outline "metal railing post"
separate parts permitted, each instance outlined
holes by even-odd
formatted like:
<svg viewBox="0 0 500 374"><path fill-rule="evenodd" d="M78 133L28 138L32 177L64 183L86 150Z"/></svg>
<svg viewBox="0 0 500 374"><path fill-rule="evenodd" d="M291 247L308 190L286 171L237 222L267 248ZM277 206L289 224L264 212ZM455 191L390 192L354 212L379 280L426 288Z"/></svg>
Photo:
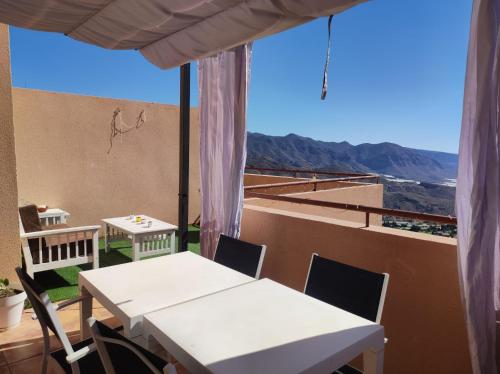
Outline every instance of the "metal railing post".
<svg viewBox="0 0 500 374"><path fill-rule="evenodd" d="M179 166L179 201L178 216L179 238L178 251L187 251L188 243L188 209L189 187L189 156L190 134L190 64L188 63L181 66L180 71L180 117L179 121L180 129Z"/></svg>

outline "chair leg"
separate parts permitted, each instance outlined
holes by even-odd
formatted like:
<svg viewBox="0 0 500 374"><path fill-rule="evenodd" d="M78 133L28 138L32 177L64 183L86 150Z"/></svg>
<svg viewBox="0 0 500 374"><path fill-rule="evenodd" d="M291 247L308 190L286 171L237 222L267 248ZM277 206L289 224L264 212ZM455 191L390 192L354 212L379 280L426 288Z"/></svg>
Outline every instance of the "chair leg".
<svg viewBox="0 0 500 374"><path fill-rule="evenodd" d="M80 374L80 370L79 367L78 362L76 362L71 364L72 374Z"/></svg>
<svg viewBox="0 0 500 374"><path fill-rule="evenodd" d="M47 374L48 360L50 353L50 341L48 333L45 328L44 330L43 328L43 337L44 343L42 357L42 361L41 374Z"/></svg>
<svg viewBox="0 0 500 374"><path fill-rule="evenodd" d="M48 356L44 354L42 358L42 363L41 374L45 374L47 373L48 361Z"/></svg>

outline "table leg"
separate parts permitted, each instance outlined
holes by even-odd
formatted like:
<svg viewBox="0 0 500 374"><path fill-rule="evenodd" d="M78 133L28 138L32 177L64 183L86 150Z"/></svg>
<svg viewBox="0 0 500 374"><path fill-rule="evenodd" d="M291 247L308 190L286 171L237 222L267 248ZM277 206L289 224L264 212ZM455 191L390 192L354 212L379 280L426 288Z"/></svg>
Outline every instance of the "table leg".
<svg viewBox="0 0 500 374"><path fill-rule="evenodd" d="M93 299L88 291L82 286L80 289L80 296L86 296L80 303L80 335L82 341L90 336L90 330L87 321L88 318L92 316L92 305Z"/></svg>
<svg viewBox="0 0 500 374"><path fill-rule="evenodd" d="M363 354L364 374L383 374L384 349L383 348L379 350L369 350L364 352Z"/></svg>
<svg viewBox="0 0 500 374"><path fill-rule="evenodd" d="M133 235L132 238L132 259L134 262L140 259L140 241L137 237L136 239L136 235Z"/></svg>
<svg viewBox="0 0 500 374"><path fill-rule="evenodd" d="M172 231L171 235L170 233L170 244L169 242L170 248L170 254L174 254L176 251L175 233L175 231Z"/></svg>
<svg viewBox="0 0 500 374"><path fill-rule="evenodd" d="M143 332L142 336L144 340L145 344L144 348L150 351L152 350L151 348L155 343L155 341L153 337L146 331L144 331L144 325L143 328Z"/></svg>
<svg viewBox="0 0 500 374"><path fill-rule="evenodd" d="M175 358L165 350L165 348L159 344L157 340L147 331L143 329L143 333L140 341L133 341L138 344L139 344L148 351L152 352L166 360L168 362L174 362ZM141 342L142 344L138 343Z"/></svg>
<svg viewBox="0 0 500 374"><path fill-rule="evenodd" d="M108 253L110 249L110 242L109 244L110 238L110 228L108 224L106 222L105 233L105 252Z"/></svg>

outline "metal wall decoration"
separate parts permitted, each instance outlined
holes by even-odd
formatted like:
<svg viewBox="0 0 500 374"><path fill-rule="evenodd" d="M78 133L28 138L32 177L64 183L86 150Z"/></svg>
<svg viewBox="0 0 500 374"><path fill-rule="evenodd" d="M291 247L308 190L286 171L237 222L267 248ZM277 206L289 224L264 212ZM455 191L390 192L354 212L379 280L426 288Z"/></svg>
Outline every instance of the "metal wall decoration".
<svg viewBox="0 0 500 374"><path fill-rule="evenodd" d="M109 141L110 145L107 153L109 154L113 146L113 141L118 135L122 135L127 133L135 129L140 129L146 121L145 110L143 109L139 112L134 125L127 125L122 117L122 113L121 108L117 107L114 112L111 122L111 129Z"/></svg>

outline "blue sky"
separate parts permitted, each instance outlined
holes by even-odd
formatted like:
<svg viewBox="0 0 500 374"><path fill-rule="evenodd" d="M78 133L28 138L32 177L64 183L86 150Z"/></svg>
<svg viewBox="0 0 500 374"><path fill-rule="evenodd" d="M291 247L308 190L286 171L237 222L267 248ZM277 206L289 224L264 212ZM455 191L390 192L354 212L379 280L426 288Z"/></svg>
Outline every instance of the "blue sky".
<svg viewBox="0 0 500 374"><path fill-rule="evenodd" d="M348 141L353 144L389 141L410 147L457 153L460 127L468 33L472 0L372 0L334 17L332 58L329 73L329 92L326 101L319 100L327 37L327 19L321 19L254 43L248 122L248 130L274 135L285 135L291 132L326 141ZM161 70L150 64L136 51L109 51L81 43L61 35L11 28L11 47L13 80L14 86L91 95L178 104L178 69ZM197 105L196 64L192 64L192 104Z"/></svg>

